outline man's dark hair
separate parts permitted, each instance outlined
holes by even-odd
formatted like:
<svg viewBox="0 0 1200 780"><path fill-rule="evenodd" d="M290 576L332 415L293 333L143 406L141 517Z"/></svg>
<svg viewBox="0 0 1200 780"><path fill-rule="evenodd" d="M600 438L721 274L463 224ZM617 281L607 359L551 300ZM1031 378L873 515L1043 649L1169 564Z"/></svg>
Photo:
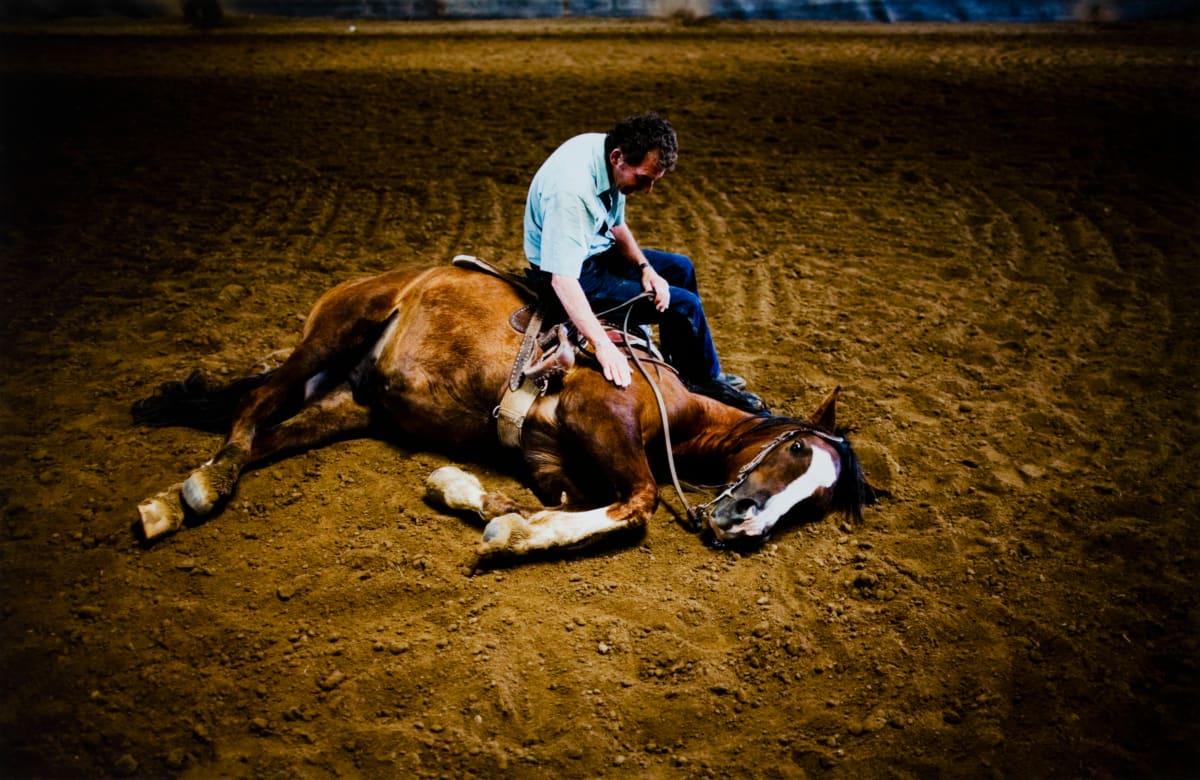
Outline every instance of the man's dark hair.
<svg viewBox="0 0 1200 780"><path fill-rule="evenodd" d="M658 149L658 162L662 172L671 172L675 167L678 155L678 144L675 130L667 119L653 112L629 116L620 122L607 133L605 144L606 156L610 155L613 149L620 148L627 163L636 166L641 164L650 151Z"/></svg>

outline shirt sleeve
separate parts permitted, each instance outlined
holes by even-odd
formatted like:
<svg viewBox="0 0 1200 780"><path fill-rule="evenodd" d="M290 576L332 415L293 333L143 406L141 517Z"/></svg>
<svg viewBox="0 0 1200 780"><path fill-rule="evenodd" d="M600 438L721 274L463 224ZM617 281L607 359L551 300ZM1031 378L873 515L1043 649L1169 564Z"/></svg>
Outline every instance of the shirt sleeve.
<svg viewBox="0 0 1200 780"><path fill-rule="evenodd" d="M568 192L561 192L550 195L544 205L540 255L540 267L542 271L578 278L592 242L598 217L587 198Z"/></svg>

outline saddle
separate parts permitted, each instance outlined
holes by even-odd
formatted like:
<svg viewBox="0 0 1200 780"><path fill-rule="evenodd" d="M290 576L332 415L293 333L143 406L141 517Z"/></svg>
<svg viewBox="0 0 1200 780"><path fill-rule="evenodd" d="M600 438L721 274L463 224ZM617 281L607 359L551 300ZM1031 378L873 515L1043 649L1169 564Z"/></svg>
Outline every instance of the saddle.
<svg viewBox="0 0 1200 780"><path fill-rule="evenodd" d="M498 405L494 411L500 441L504 446L519 447L524 420L534 402L549 391L552 380L566 374L575 364L577 348L568 324L564 322L546 323L546 309L535 290L523 276L498 268L483 260L469 255L458 255L451 262L456 267L486 273L508 282L529 302L511 313L508 324L517 332L523 334L523 339Z"/></svg>
<svg viewBox="0 0 1200 780"><path fill-rule="evenodd" d="M498 405L494 411L500 440L504 446L520 447L521 432L526 415L536 400L550 391L553 382L573 369L581 352L590 358L590 352L568 321L548 322L546 312L550 307L540 300L536 290L525 277L496 267L486 261L467 255L457 255L451 262L456 267L486 273L508 282L530 302L511 313L508 324L517 332L523 334L523 339ZM633 336L608 323L603 323L614 342L644 349L651 354L651 361L668 367L650 337L648 329L642 329L642 336Z"/></svg>
<svg viewBox="0 0 1200 780"><path fill-rule="evenodd" d="M539 299L538 293L529 283L527 278L523 275L499 268L486 261L473 256L460 254L452 259L451 264L462 269L478 271L501 279L511 284L528 300L535 302Z"/></svg>
<svg viewBox="0 0 1200 780"><path fill-rule="evenodd" d="M515 392L525 379L530 379L540 386L543 393L550 379L563 374L574 365L575 348L568 324L564 322L546 323L546 307L539 299L538 293L525 277L499 268L481 259L467 255L458 255L451 261L456 267L486 273L506 281L530 302L514 311L509 318L509 324L518 333L525 334L509 378L508 389Z"/></svg>

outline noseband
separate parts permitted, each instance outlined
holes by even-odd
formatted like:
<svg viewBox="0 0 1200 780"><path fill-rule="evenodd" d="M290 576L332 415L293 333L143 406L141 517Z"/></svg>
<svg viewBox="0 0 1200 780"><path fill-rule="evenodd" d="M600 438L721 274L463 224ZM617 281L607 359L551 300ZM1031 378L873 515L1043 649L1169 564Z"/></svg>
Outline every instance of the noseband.
<svg viewBox="0 0 1200 780"><path fill-rule="evenodd" d="M767 457L784 444L802 435L811 435L816 436L834 445L840 451L845 442L844 438L810 427L802 427L783 432L773 440L764 445L752 459L740 468L735 480L725 487L723 491L709 501L696 507L693 514L690 513L690 519L694 526L693 530L699 530L701 526L701 518L706 517L710 506L731 495Z"/></svg>

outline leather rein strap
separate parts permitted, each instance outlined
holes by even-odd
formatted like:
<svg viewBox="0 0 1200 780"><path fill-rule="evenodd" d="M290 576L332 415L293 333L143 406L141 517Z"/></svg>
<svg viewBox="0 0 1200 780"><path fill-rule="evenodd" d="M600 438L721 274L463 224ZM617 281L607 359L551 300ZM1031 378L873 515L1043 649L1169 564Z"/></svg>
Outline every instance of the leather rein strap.
<svg viewBox="0 0 1200 780"><path fill-rule="evenodd" d="M524 378L524 371L529 362L536 344L544 317L544 307L539 304L534 307L525 331L523 339L509 377L508 389L515 392L521 385Z"/></svg>
<svg viewBox="0 0 1200 780"><path fill-rule="evenodd" d="M643 364L637 350L633 348L628 335L630 316L635 302L643 298L651 297L652 293L646 291L615 308L627 307L622 326L622 335L625 349L654 394L662 421L666 458L673 486L685 510L689 531L698 532L701 528L701 518L688 502L678 479L670 434L670 427L667 408L660 389ZM604 315L614 310L610 309Z"/></svg>

